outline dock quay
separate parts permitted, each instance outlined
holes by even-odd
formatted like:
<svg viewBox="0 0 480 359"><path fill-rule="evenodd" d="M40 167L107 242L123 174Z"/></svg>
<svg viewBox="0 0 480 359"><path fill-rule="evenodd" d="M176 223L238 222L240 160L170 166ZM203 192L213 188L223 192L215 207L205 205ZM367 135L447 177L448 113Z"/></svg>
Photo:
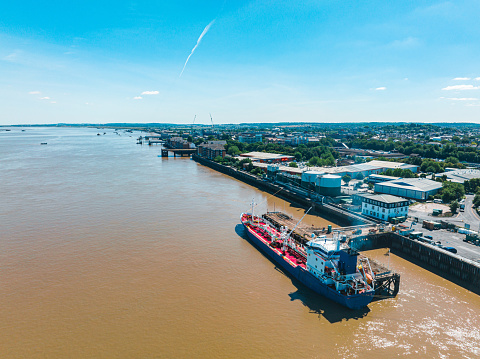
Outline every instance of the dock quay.
<svg viewBox="0 0 480 359"><path fill-rule="evenodd" d="M235 168L223 165L199 156L193 153L192 159L201 164L242 181L248 184L256 187L269 193L274 194L278 197L297 204L307 209L311 207L320 215L343 225L372 225L377 222L361 214L351 212L332 203L323 202L319 199L306 197L298 193L292 188L261 179L247 172L239 170Z"/></svg>
<svg viewBox="0 0 480 359"><path fill-rule="evenodd" d="M400 274L397 273L387 268L381 264L359 253L359 263L363 262L367 258L368 258L372 270L375 274L374 281L375 293L376 299L381 299L394 297L398 294L400 283ZM291 217L281 212L268 212L262 215L262 218L269 222L279 230L283 226L291 229L296 228L291 234L291 237L299 243L304 244L309 241L312 235L327 234L328 232L328 228L318 228L306 225L301 223L297 225L297 221ZM342 233L350 230L354 227L345 229L339 228L332 229L331 234L334 238L340 239ZM360 230L368 229L368 226L358 226Z"/></svg>
<svg viewBox="0 0 480 359"><path fill-rule="evenodd" d="M195 153L196 151L196 149L179 149L163 148L161 154L162 157L168 157L168 152L172 152L174 155L175 156L181 156L181 157L185 156L189 156Z"/></svg>
<svg viewBox="0 0 480 359"><path fill-rule="evenodd" d="M392 253L401 257L452 282L480 295L480 263L474 261L442 249L436 246L405 237L393 232L384 232L386 233L371 234L350 238L348 242L351 247L362 251L383 248L390 248Z"/></svg>
<svg viewBox="0 0 480 359"><path fill-rule="evenodd" d="M352 226L344 228L342 233L347 234L347 243L356 250L361 251L384 248L389 248L392 253L401 257L452 282L480 295L480 263L449 252L438 247L402 236L397 233L388 231L373 234L363 230L361 234L355 235L351 233L361 228L366 228L378 224L374 221L357 216L345 209L338 207L334 204L319 202L313 198L308 198L297 193L291 189L259 178L246 172L222 165L193 154L192 159L201 164L249 184L267 192L306 208L312 207L317 214L329 219L343 226ZM291 236L300 241L305 241L305 233L308 237L308 231L302 232L298 227ZM385 285L394 280L387 276L384 281ZM289 228L293 228L292 222L285 222ZM276 220L279 224L284 222Z"/></svg>

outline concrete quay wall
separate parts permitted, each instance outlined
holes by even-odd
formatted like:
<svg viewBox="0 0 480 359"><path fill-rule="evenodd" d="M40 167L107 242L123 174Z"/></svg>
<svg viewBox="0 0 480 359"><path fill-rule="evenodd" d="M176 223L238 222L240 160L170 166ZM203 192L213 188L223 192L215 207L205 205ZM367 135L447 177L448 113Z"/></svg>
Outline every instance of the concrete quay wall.
<svg viewBox="0 0 480 359"><path fill-rule="evenodd" d="M366 223L361 218L355 217L347 212L339 210L334 207L329 205L325 206L309 198L302 196L283 186L259 179L259 178L246 172L227 166L215 162L196 155L191 155L194 161L249 184L267 192L274 194L279 197L298 204L306 208L313 206L313 209L319 214L333 220L335 222L342 225L354 225Z"/></svg>
<svg viewBox="0 0 480 359"><path fill-rule="evenodd" d="M406 259L471 291L480 295L480 264L449 252L442 250L437 247L424 243L390 232L380 234L358 237L350 240L351 247L361 251L382 248L390 248L393 253Z"/></svg>

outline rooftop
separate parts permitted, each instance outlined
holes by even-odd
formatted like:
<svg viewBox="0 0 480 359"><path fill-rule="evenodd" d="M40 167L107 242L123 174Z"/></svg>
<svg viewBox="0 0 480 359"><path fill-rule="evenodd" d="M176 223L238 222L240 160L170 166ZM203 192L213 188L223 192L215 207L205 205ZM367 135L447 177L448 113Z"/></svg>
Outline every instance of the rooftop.
<svg viewBox="0 0 480 359"><path fill-rule="evenodd" d="M285 158L294 159L294 156L285 155L281 154L270 153L262 152L250 152L248 153L244 153L239 156L243 157L246 157L259 159L264 160L272 160Z"/></svg>
<svg viewBox="0 0 480 359"><path fill-rule="evenodd" d="M470 180L474 178L480 178L480 170L472 169L458 169L453 171L449 171L434 175L437 177L441 177L446 174L448 180L452 182L463 183L468 180Z"/></svg>
<svg viewBox="0 0 480 359"><path fill-rule="evenodd" d="M400 168L405 168L418 167L418 166L400 162L383 161L379 160L373 160L367 163L371 165L378 167L389 168L393 169Z"/></svg>
<svg viewBox="0 0 480 359"><path fill-rule="evenodd" d="M364 198L367 198L384 203L395 203L407 201L407 199L400 197L395 196L386 194L364 194L360 195L357 195Z"/></svg>
<svg viewBox="0 0 480 359"><path fill-rule="evenodd" d="M442 188L442 183L423 178L400 178L396 180L379 183L375 184L377 185L389 187L395 187L407 189L411 190L424 191L429 191L438 189Z"/></svg>

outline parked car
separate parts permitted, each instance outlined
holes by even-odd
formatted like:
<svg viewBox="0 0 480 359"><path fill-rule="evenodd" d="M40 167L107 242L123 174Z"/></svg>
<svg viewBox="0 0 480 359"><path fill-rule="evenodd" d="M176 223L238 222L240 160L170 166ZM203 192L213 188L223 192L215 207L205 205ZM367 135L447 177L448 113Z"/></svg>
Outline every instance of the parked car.
<svg viewBox="0 0 480 359"><path fill-rule="evenodd" d="M453 247L443 247L443 249L455 254L457 253L457 249Z"/></svg>
<svg viewBox="0 0 480 359"><path fill-rule="evenodd" d="M430 235L425 235L424 237L431 240L434 238Z"/></svg>

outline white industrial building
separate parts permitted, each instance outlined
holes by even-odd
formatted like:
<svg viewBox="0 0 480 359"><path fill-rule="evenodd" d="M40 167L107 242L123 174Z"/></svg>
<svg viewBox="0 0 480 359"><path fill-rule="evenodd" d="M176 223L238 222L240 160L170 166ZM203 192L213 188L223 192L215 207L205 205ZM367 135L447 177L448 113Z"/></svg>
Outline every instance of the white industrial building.
<svg viewBox="0 0 480 359"><path fill-rule="evenodd" d="M461 183L463 184L465 181L470 180L476 178L480 178L480 170L476 169L457 169L453 170L449 170L443 173L436 174L435 177L440 178L445 175L447 179L448 180L452 182Z"/></svg>
<svg viewBox="0 0 480 359"><path fill-rule="evenodd" d="M430 195L435 195L442 187L442 183L423 178L400 178L400 179L384 182L376 183L374 187L374 192L388 194L416 200L427 200Z"/></svg>
<svg viewBox="0 0 480 359"><path fill-rule="evenodd" d="M362 201L362 214L377 218L383 220L387 221L392 218L403 216L408 216L408 205L409 203L407 199L394 196L386 194L382 194L372 195L367 194L360 196Z"/></svg>

